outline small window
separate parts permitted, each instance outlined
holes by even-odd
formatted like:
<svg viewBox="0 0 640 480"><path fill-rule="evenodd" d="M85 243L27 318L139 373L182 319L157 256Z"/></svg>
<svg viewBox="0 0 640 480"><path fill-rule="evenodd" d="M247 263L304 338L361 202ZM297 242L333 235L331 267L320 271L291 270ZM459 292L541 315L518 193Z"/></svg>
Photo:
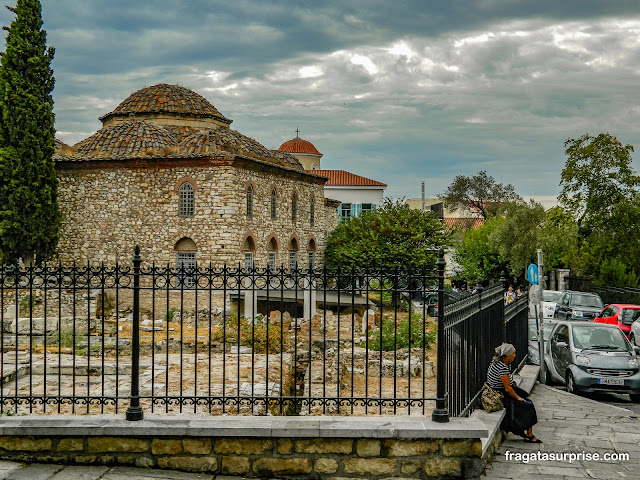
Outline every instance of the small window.
<svg viewBox="0 0 640 480"><path fill-rule="evenodd" d="M246 271L250 271L253 269L254 265L254 252L250 251L246 251L245 253L244 251L244 267Z"/></svg>
<svg viewBox="0 0 640 480"><path fill-rule="evenodd" d="M252 185L249 185L247 189L246 196L246 204L247 216L248 218L252 218L253 214L253 189Z"/></svg>
<svg viewBox="0 0 640 480"><path fill-rule="evenodd" d="M270 214L271 220L275 220L277 215L277 193L275 189L273 189L271 193L270 212Z"/></svg>
<svg viewBox="0 0 640 480"><path fill-rule="evenodd" d="M179 193L178 212L179 216L184 218L191 217L194 215L195 208L194 187L188 182L184 182L179 188Z"/></svg>
<svg viewBox="0 0 640 480"><path fill-rule="evenodd" d="M313 226L315 221L315 198L313 197L311 197L310 204L310 225Z"/></svg>
<svg viewBox="0 0 640 480"><path fill-rule="evenodd" d="M311 169L312 170L319 170L319 168L318 164L314 163L313 162Z"/></svg>
<svg viewBox="0 0 640 480"><path fill-rule="evenodd" d="M291 219L294 224L297 220L297 209L298 199L297 194L294 194L292 198L292 202Z"/></svg>
<svg viewBox="0 0 640 480"><path fill-rule="evenodd" d="M297 267L297 252L295 251L290 251L289 254L289 269L292 271L296 269Z"/></svg>
<svg viewBox="0 0 640 480"><path fill-rule="evenodd" d="M189 288L194 287L196 282L195 278L196 268L196 252L176 252L176 266L181 279L184 286Z"/></svg>
<svg viewBox="0 0 640 480"><path fill-rule="evenodd" d="M271 252L268 252L268 267L271 272L275 272L277 267L277 252L273 251L269 251Z"/></svg>
<svg viewBox="0 0 640 480"><path fill-rule="evenodd" d="M375 205L370 203L365 203L361 204L361 212L366 212L371 211L375 209Z"/></svg>
<svg viewBox="0 0 640 480"><path fill-rule="evenodd" d="M310 251L309 253L308 251L308 259L309 269L311 269L311 270L315 269L315 253L314 251Z"/></svg>
<svg viewBox="0 0 640 480"><path fill-rule="evenodd" d="M345 220L351 216L351 204L349 203L342 203L340 209L340 215L341 219Z"/></svg>

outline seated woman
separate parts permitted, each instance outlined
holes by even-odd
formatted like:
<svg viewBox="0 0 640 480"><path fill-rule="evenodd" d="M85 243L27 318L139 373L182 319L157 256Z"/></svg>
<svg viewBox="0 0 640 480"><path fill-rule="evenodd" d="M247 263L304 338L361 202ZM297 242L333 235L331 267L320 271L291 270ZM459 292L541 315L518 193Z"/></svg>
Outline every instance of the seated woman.
<svg viewBox="0 0 640 480"><path fill-rule="evenodd" d="M501 426L503 430L522 436L525 442L538 443L543 443L534 436L532 427L537 423L537 416L535 408L528 396L527 392L521 389L514 384L509 364L515 359L516 351L514 345L504 343L495 349L495 355L488 369L486 382L488 386L504 395L503 402L506 409L506 415Z"/></svg>

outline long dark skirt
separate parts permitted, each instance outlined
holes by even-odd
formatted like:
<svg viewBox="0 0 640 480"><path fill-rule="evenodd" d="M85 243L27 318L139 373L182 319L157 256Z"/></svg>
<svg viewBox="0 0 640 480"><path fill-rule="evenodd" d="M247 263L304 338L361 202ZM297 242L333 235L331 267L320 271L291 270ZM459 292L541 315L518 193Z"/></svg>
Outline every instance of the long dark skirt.
<svg viewBox="0 0 640 480"><path fill-rule="evenodd" d="M537 424L537 416L535 408L531 400L527 399L529 393L516 386L512 386L517 395L528 400L525 402L518 401L503 391L500 392L504 394L503 403L506 410L506 414L500 427L505 431L510 432L520 436L525 436L528 429Z"/></svg>

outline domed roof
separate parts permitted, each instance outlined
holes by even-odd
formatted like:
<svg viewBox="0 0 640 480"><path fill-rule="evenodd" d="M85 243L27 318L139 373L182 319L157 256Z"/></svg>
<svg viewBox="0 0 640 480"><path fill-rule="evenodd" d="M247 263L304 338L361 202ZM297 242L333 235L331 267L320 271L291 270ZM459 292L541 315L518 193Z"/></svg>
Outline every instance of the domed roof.
<svg viewBox="0 0 640 480"><path fill-rule="evenodd" d="M297 135L295 138L285 142L278 148L278 150L294 154L305 154L316 155L323 156L315 147L312 143L306 140L299 138Z"/></svg>
<svg viewBox="0 0 640 480"><path fill-rule="evenodd" d="M224 128L216 128L197 132L185 139L180 145L180 153L189 154L202 154L220 152L229 152L252 157L281 165L285 165L299 170L303 170L302 165L293 157L289 158L281 155L277 155L272 151L268 149L255 140L236 131Z"/></svg>
<svg viewBox="0 0 640 480"><path fill-rule="evenodd" d="M109 118L115 116L139 115L165 113L174 114L180 116L189 116L212 117L228 125L233 121L225 117L208 101L204 97L189 89L178 85L162 84L143 88L133 93L116 107L113 111L99 117L103 122Z"/></svg>
<svg viewBox="0 0 640 480"><path fill-rule="evenodd" d="M115 155L137 156L154 152L166 153L177 146L178 142L175 135L167 129L141 121L133 121L114 124L103 128L91 136L72 147L79 153L88 156Z"/></svg>

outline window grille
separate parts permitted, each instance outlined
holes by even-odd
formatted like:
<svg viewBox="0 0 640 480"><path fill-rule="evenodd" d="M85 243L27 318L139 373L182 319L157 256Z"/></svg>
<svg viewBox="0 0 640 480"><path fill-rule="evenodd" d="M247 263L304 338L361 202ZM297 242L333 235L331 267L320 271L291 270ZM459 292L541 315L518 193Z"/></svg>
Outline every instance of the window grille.
<svg viewBox="0 0 640 480"><path fill-rule="evenodd" d="M183 280L183 285L190 288L195 286L196 280L195 274L197 265L196 262L196 252L176 252L176 266L181 279Z"/></svg>
<svg viewBox="0 0 640 480"><path fill-rule="evenodd" d="M276 189L272 190L271 196L270 215L272 220L275 220L277 215L277 194Z"/></svg>
<svg viewBox="0 0 640 480"><path fill-rule="evenodd" d="M190 183L186 182L179 187L179 193L178 212L179 216L184 218L193 216L195 211L195 204L194 187Z"/></svg>
<svg viewBox="0 0 640 480"><path fill-rule="evenodd" d="M277 267L277 252L273 251L269 251L271 252L268 252L268 267L271 272L275 272Z"/></svg>
<svg viewBox="0 0 640 480"><path fill-rule="evenodd" d="M315 221L315 198L313 197L311 197L310 206L310 225L313 226Z"/></svg>
<svg viewBox="0 0 640 480"><path fill-rule="evenodd" d="M247 189L246 197L246 201L247 217L250 218L253 216L253 188L250 184Z"/></svg>
<svg viewBox="0 0 640 480"><path fill-rule="evenodd" d="M297 268L297 252L293 251L289 251L289 269L293 271Z"/></svg>
<svg viewBox="0 0 640 480"><path fill-rule="evenodd" d="M254 265L254 252L244 252L244 266L245 270L249 271L253 269Z"/></svg>

